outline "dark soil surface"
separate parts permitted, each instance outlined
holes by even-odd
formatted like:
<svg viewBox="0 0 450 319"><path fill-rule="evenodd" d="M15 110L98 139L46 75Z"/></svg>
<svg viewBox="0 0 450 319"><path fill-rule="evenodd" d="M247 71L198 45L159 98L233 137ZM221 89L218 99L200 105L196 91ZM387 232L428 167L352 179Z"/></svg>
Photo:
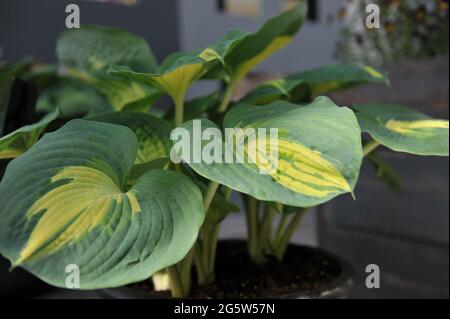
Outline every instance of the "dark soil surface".
<svg viewBox="0 0 450 319"><path fill-rule="evenodd" d="M219 243L216 267L216 282L210 286L194 288L191 298L222 298L226 299L243 298L297 297L295 295L307 295L311 296L318 295L329 288L332 284L341 274L342 270L339 260L331 255L316 249L300 246L291 246L286 255L285 260L282 264L275 259L269 258L267 263L262 266L257 266L250 261L246 249L246 243L242 241L228 241ZM133 288L154 293L151 280L130 286ZM157 292L169 296L169 292Z"/></svg>

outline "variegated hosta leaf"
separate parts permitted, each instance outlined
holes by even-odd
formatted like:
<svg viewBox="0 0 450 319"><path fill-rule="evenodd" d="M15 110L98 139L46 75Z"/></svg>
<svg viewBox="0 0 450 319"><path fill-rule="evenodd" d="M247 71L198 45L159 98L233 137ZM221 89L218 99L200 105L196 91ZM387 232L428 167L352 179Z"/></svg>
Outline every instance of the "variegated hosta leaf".
<svg viewBox="0 0 450 319"><path fill-rule="evenodd" d="M404 152L419 155L449 156L449 124L448 120L433 119L425 115L402 106L389 104L373 103L366 104L358 104L353 107L355 111L362 130L370 134L375 141L395 151Z"/></svg>
<svg viewBox="0 0 450 319"><path fill-rule="evenodd" d="M330 92L345 89L359 85L371 83L383 83L389 85L389 81L386 75L371 67L352 64L334 64L305 71L295 74L283 79L269 81L259 86L242 99L242 102L254 104L266 104L279 99L284 99L294 103L304 102L308 102L317 96Z"/></svg>
<svg viewBox="0 0 450 319"><path fill-rule="evenodd" d="M40 121L34 124L29 125L22 127L11 133L1 138L0 139L0 159L10 159L15 158L20 156L36 143L42 133L51 122L57 118L59 114L59 110L57 109L43 117Z"/></svg>
<svg viewBox="0 0 450 319"><path fill-rule="evenodd" d="M307 1L299 0L300 4L276 17L270 20L256 33L245 38L226 56L225 61L226 69L232 85L236 85L245 75L257 65L274 53L282 49L289 44L302 25L305 20L307 12Z"/></svg>
<svg viewBox="0 0 450 319"><path fill-rule="evenodd" d="M361 133L354 113L347 108L340 108L327 98L321 96L308 106L302 107L281 101L263 106L239 105L228 112L224 120L224 128L241 129L226 137L222 147L217 149L213 142L222 137L217 135L218 126L207 120L190 121L182 125L190 132L192 153L184 150L177 134L172 134L175 141L174 149L183 160L189 163L190 167L204 177L261 200L278 202L288 205L306 207L314 206L327 201L341 194L352 193L357 180L362 159ZM237 140L243 141L245 153L244 160L235 147ZM213 161L195 159L199 152L212 156ZM201 132L205 134L199 147L199 133L193 135L200 130L193 125L201 123ZM278 138L270 136L270 129L278 129ZM266 129L266 136L262 135L258 129ZM251 135L249 129L253 129L259 136ZM273 154L278 150L277 159ZM254 147L258 142L260 147Z"/></svg>
<svg viewBox="0 0 450 319"><path fill-rule="evenodd" d="M140 111L145 108L148 110L161 96L161 92L156 88L133 81L128 80L112 75L106 74L106 71L101 71L94 73L86 73L71 69L70 72L70 76L82 81L93 87L107 99L113 109L117 111L125 110L129 108L133 109L138 105L137 109ZM145 106L140 105L145 102Z"/></svg>
<svg viewBox="0 0 450 319"><path fill-rule="evenodd" d="M86 82L94 87L107 98L115 110L121 110L130 103L152 96L156 100L159 96L159 91L154 88L121 79L107 74L107 70L111 64L126 65L140 72L154 72L157 68L156 61L148 45L145 40L123 30L89 25L78 29L74 29L63 32L57 42L57 53L59 61L68 68L71 75Z"/></svg>
<svg viewBox="0 0 450 319"><path fill-rule="evenodd" d="M170 138L171 128L169 124L165 121L152 115L132 112L108 112L88 117L87 119L101 122L105 122L125 126L131 129L137 137L139 146L137 156L134 164L141 164L153 161L154 160L160 158L168 157L170 153L171 143Z"/></svg>
<svg viewBox="0 0 450 319"><path fill-rule="evenodd" d="M127 65L135 69L144 72L153 72L157 67L157 63L151 50L145 40L124 30L114 28L91 25L84 25L79 29L72 29L64 31L60 36L57 43L57 54L60 62L68 67L89 72L94 72L107 69L110 65L115 64Z"/></svg>
<svg viewBox="0 0 450 319"><path fill-rule="evenodd" d="M171 96L175 103L179 103L183 101L188 89L193 82L201 77L217 63L223 64L225 56L248 34L239 30L231 30L224 38L201 51L197 51L192 53L177 53L168 57L156 73L143 73L135 72L131 69L127 67L115 66L110 69L110 73L114 75L118 75L125 78L155 87Z"/></svg>
<svg viewBox="0 0 450 319"><path fill-rule="evenodd" d="M135 135L126 127L112 124L81 120L73 120L57 131L46 135L21 157L11 162L0 185L0 252L16 266L21 266L50 284L65 287L67 265L75 265L79 267L80 289L92 289L119 286L146 279L154 273L181 260L188 252L196 239L204 217L201 191L188 178L178 172L153 170L140 177L131 189L126 188L127 178L135 161L138 145Z"/></svg>

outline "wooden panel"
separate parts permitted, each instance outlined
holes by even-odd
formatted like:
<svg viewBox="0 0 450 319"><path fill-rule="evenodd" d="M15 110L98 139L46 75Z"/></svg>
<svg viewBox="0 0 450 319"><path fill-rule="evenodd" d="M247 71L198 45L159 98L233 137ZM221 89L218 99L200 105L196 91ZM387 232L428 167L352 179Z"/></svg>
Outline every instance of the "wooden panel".
<svg viewBox="0 0 450 319"><path fill-rule="evenodd" d="M427 157L418 157L399 153L383 152L382 157L389 161L397 170L403 181L405 192L397 194L375 179L375 172L366 162L362 167L361 177L356 190L356 202L347 197L341 197L323 207L320 216L319 236L323 247L346 257L358 267L359 280L352 297L362 298L448 298L449 234L449 162L447 158ZM373 101L402 104L439 118L448 118L449 93L448 57L429 61L399 64L388 68L392 84L391 88L375 85L333 94L332 98L340 105ZM382 288L378 290L369 290L364 286L365 265L375 263L381 267L382 275Z"/></svg>
<svg viewBox="0 0 450 319"><path fill-rule="evenodd" d="M349 196L336 199L325 206L324 213L324 221L331 225L354 227L364 229L376 230L382 233L390 233L396 236L413 240L422 240L443 243L449 243L449 163L448 158L426 157L407 156L393 153L387 153L382 156L391 163L397 170L403 182L405 190L401 193L393 191L385 184L377 179L374 171L370 164L364 163L359 183L355 193L357 198L354 202Z"/></svg>
<svg viewBox="0 0 450 319"><path fill-rule="evenodd" d="M322 244L327 250L335 253L349 260L355 267L357 274L357 282L351 298L448 298L449 292L448 288L449 282L449 253L448 246L438 247L415 243L372 235L368 233L354 232L337 228L328 229L320 235ZM369 264L378 264L381 272L381 289L366 289L365 284L365 267Z"/></svg>

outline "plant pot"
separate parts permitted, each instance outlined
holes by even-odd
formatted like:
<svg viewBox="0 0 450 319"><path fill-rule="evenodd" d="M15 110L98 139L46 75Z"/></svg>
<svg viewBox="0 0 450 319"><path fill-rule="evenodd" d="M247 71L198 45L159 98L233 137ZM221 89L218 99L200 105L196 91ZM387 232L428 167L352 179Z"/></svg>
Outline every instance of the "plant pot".
<svg viewBox="0 0 450 319"><path fill-rule="evenodd" d="M344 299L348 296L353 286L354 270L352 266L342 259L317 248L295 245L291 245L288 250L283 263L269 257L266 265L258 266L252 263L248 256L246 242L239 240L233 240L219 242L216 271L216 282L208 287L194 287L192 298L272 298L279 299L283 298L290 299ZM97 291L100 296L107 299L162 299L169 298L168 292L158 292L152 291L152 285L150 280L144 282L119 288L101 290ZM195 282L195 273L192 280Z"/></svg>

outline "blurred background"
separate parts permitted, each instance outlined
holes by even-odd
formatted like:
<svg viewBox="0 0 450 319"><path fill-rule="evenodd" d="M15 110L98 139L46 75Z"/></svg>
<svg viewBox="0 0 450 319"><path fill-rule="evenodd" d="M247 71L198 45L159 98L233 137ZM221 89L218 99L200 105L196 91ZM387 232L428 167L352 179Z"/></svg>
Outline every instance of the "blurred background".
<svg viewBox="0 0 450 319"><path fill-rule="evenodd" d="M377 180L375 169L365 165L356 191L357 201L343 196L309 214L294 238L297 242L322 247L346 258L357 268L358 280L351 297L358 298L449 298L449 164L447 158L419 157L382 151L381 155L397 170L398 180L394 184L395 191ZM314 67L337 62L363 63L388 69L392 83L392 87L368 86L331 95L338 105L348 105L359 102L376 101L403 104L435 117L448 118L449 101L448 26L448 1L440 0L417 1L373 0L309 0L310 11L308 21L292 44L260 65L242 84L237 95L244 94L261 81ZM183 51L203 47L222 36L230 28L239 28L254 32L268 19L295 4L296 0L176 0L154 1L150 0L80 1L52 0L1 0L0 5L0 61L15 61L29 56L45 63L56 62L54 49L57 36L65 28L66 6L71 2L80 6L82 24L97 24L123 28L147 38L159 62L174 51ZM95 292L76 292L50 289L19 270L8 273L9 263L2 259L0 263L0 296L20 296L50 298L96 298ZM222 230L222 237L233 238L245 236L246 230L243 216L235 214L226 220ZM378 3L381 8L382 29L369 32L364 26L365 8L368 3ZM381 289L368 290L364 285L365 267L369 264L378 264L381 270ZM210 82L196 85L189 92L190 97L201 95L220 87L220 83Z"/></svg>

